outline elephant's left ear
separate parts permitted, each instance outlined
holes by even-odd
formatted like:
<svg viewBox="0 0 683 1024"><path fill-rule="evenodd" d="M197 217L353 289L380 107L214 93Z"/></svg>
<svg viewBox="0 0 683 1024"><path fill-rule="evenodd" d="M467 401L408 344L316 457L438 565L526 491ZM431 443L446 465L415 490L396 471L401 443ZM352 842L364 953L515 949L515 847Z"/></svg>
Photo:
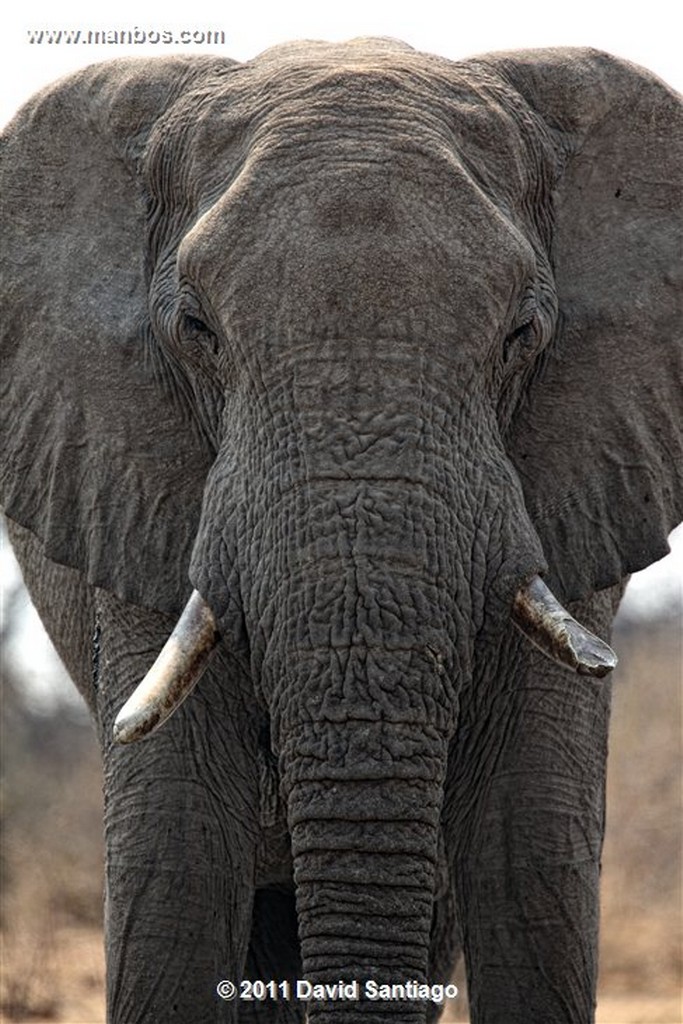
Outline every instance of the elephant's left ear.
<svg viewBox="0 0 683 1024"><path fill-rule="evenodd" d="M561 309L556 335L534 370L505 441L522 480L528 507L543 542L553 575L552 586L567 601L610 585L667 554L667 535L683 516L683 100L655 76L627 62L590 50L542 50L486 57L481 63L516 91L546 126L557 155L558 174L553 199L553 235L550 255Z"/></svg>

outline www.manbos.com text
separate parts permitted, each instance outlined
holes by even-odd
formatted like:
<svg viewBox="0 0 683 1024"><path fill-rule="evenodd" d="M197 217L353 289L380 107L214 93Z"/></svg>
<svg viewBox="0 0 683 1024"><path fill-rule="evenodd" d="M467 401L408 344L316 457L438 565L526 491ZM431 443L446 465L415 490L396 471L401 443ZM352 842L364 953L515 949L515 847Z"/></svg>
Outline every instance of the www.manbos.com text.
<svg viewBox="0 0 683 1024"><path fill-rule="evenodd" d="M141 45L145 44L160 45L224 45L226 41L226 33L222 30L191 28L186 29L142 28L136 26L130 29L27 29L28 43L32 45Z"/></svg>

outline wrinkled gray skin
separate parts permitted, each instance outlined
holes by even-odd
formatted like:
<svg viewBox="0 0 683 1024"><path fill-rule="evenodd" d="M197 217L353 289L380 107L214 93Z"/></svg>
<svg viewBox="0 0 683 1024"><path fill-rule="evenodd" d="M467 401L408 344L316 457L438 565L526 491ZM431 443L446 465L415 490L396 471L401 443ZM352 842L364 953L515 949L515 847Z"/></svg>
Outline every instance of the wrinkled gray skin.
<svg viewBox="0 0 683 1024"><path fill-rule="evenodd" d="M576 1023L593 1020L609 683L572 675L543 658L509 623L516 588L540 571L585 625L607 638L624 577L665 554L667 533L681 516L681 182L683 117L680 98L643 70L594 51L554 50L497 54L455 64L382 39L342 45L300 44L276 48L243 65L216 57L122 60L91 67L47 89L26 106L5 134L3 165L3 503L32 597L96 720L105 765L108 1012L112 1023L301 1020L303 1004L220 1002L214 990L219 978L445 980L464 948L474 1022ZM218 619L221 645L197 689L158 735L134 746L113 745L112 720L160 649L194 586ZM439 1010L430 1004L312 1003L310 1021L423 1023Z"/></svg>

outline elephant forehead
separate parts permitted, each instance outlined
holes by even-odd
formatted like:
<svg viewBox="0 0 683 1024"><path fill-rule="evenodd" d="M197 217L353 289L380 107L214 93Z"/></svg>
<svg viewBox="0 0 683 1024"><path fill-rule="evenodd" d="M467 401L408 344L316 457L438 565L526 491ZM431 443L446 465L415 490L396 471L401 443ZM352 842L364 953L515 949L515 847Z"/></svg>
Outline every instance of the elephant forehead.
<svg viewBox="0 0 683 1024"><path fill-rule="evenodd" d="M204 210L207 196L215 198L255 162L274 187L295 177L311 177L321 166L358 161L372 162L419 178L430 177L430 166L439 164L444 153L457 155L485 188L509 203L519 202L534 172L524 140L528 110L522 117L511 98L513 91L496 89L473 67L422 54L385 40L362 40L339 46L301 44L281 52L279 48L234 69L210 88L188 93L162 121L150 144L152 185L161 183L166 193L188 191Z"/></svg>
<svg viewBox="0 0 683 1024"><path fill-rule="evenodd" d="M163 164L166 193L170 168L204 212L185 235L177 255L181 276L201 283L200 291L233 326L278 321L303 329L328 323L330 332L373 332L379 319L400 320L416 316L427 326L461 330L470 318L481 334L498 328L522 279L533 273L534 257L513 219L530 172L524 160L519 127L512 112L456 65L388 46L385 50L361 46L332 61L326 48L303 60L298 50L288 59L257 60L229 75L224 90L201 105L191 130L186 113L180 125L189 143L181 161Z"/></svg>
<svg viewBox="0 0 683 1024"><path fill-rule="evenodd" d="M199 282L221 316L246 327L253 317L272 323L280 317L290 325L305 319L310 325L329 323L331 331L372 331L381 320L417 317L424 323L462 331L469 317L488 335L507 314L511 297L533 266L533 254L519 231L452 158L432 167L431 178L416 179L394 167L357 158L349 163L340 160L333 168L310 169L307 177L268 186L261 168L254 164L192 229L182 243L178 261L183 276Z"/></svg>
<svg viewBox="0 0 683 1024"><path fill-rule="evenodd" d="M278 44L261 52L255 60L262 65L269 61L276 62L280 67L286 60L299 64L303 62L322 59L329 63L338 63L343 60L354 61L360 59L375 59L398 53L417 53L413 47L401 40L385 36L366 36L335 43L321 40L294 40Z"/></svg>

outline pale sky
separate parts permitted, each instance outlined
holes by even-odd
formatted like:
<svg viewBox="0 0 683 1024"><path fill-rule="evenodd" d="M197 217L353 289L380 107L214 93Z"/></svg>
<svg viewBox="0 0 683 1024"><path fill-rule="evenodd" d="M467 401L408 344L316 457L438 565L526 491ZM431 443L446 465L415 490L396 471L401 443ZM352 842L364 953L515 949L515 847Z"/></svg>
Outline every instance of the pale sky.
<svg viewBox="0 0 683 1024"><path fill-rule="evenodd" d="M557 4L547 0L497 0L467 4L453 0L414 0L410 3L381 0L341 0L337 6L318 0L314 4L303 0L248 0L244 4L199 0L184 7L142 0L122 0L109 8L68 0L56 4L29 0L9 0L4 12L0 46L0 65L3 87L0 93L0 124L4 124L35 90L64 74L93 62L124 56L206 52L205 46L128 45L30 44L29 33L41 30L139 30L138 34L167 30L223 30L226 45L207 49L233 58L246 60L274 43L297 38L342 39L362 35L387 35L403 39L415 47L456 59L494 50L551 46L595 46L648 67L679 91L683 91L683 61L681 57L680 28L672 0L652 0L639 4L601 4L596 0ZM655 599L664 591L680 593L683 577L683 529L677 530L673 555L638 576L632 588L634 598Z"/></svg>
<svg viewBox="0 0 683 1024"><path fill-rule="evenodd" d="M596 46L645 66L683 92L683 65L680 42L680 23L675 23L676 5L669 0L652 0L639 4L602 4L597 0L579 0L557 4L547 0L497 0L465 4L452 0L415 0L409 2L378 0L341 0L337 5L303 0L247 0L242 4L202 0L182 6L142 0L124 0L108 7L68 0L56 4L29 0L9 0L4 9L0 53L3 82L0 117L3 124L35 89L80 66L117 56L203 51L199 46L132 45L29 44L27 32L43 29L155 30L206 29L225 31L225 46L209 48L236 59L247 59L274 43L297 38L340 39L374 34L398 37L416 47L456 59L493 50L559 45Z"/></svg>

